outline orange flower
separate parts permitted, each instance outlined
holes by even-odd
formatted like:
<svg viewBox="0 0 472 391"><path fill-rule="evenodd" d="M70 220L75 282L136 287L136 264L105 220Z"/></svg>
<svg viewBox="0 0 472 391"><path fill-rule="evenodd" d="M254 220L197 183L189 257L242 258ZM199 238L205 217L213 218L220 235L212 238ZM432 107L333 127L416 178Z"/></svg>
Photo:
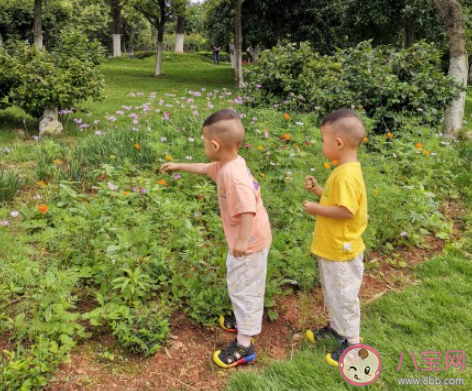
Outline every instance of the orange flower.
<svg viewBox="0 0 472 391"><path fill-rule="evenodd" d="M38 181L37 184L38 186L44 189L45 187L46 189L46 185L44 181Z"/></svg>
<svg viewBox="0 0 472 391"><path fill-rule="evenodd" d="M44 214L48 212L48 206L46 204L43 204L39 205L38 209L40 213Z"/></svg>
<svg viewBox="0 0 472 391"><path fill-rule="evenodd" d="M393 135L393 133L389 132L386 134L387 138L393 139L391 138L395 137Z"/></svg>
<svg viewBox="0 0 472 391"><path fill-rule="evenodd" d="M338 166L339 165L339 161L337 160L333 160L332 163L333 165Z"/></svg>
<svg viewBox="0 0 472 391"><path fill-rule="evenodd" d="M168 155L164 158L168 161L172 161L173 159L171 155Z"/></svg>
<svg viewBox="0 0 472 391"><path fill-rule="evenodd" d="M432 153L428 150L424 150L423 153L424 156L430 156L431 154Z"/></svg>
<svg viewBox="0 0 472 391"><path fill-rule="evenodd" d="M290 116L288 113L284 113L283 115L286 120L290 120L291 117Z"/></svg>
<svg viewBox="0 0 472 391"><path fill-rule="evenodd" d="M165 180L161 179L158 181L158 184L166 187L167 185L168 187L168 184Z"/></svg>
<svg viewBox="0 0 472 391"><path fill-rule="evenodd" d="M135 146L134 147L139 150L140 149L140 145L137 143L133 145Z"/></svg>
<svg viewBox="0 0 472 391"><path fill-rule="evenodd" d="M290 135L286 133L283 135L283 137L286 141L290 141L291 139L291 135Z"/></svg>
<svg viewBox="0 0 472 391"><path fill-rule="evenodd" d="M417 149L421 149L425 146L421 143L417 143L416 146Z"/></svg>
<svg viewBox="0 0 472 391"><path fill-rule="evenodd" d="M129 195L129 192L128 191L124 191L123 193L125 196Z"/></svg>
<svg viewBox="0 0 472 391"><path fill-rule="evenodd" d="M54 162L54 164L59 165L63 164L62 163L62 161L58 159L55 159Z"/></svg>
<svg viewBox="0 0 472 391"><path fill-rule="evenodd" d="M326 163L325 161L324 166L326 169L330 169L331 167L329 163L327 161Z"/></svg>
<svg viewBox="0 0 472 391"><path fill-rule="evenodd" d="M363 142L366 143L368 142L368 137L367 136L363 138Z"/></svg>
<svg viewBox="0 0 472 391"><path fill-rule="evenodd" d="M265 148L262 146L258 146L257 148L258 150L262 150Z"/></svg>

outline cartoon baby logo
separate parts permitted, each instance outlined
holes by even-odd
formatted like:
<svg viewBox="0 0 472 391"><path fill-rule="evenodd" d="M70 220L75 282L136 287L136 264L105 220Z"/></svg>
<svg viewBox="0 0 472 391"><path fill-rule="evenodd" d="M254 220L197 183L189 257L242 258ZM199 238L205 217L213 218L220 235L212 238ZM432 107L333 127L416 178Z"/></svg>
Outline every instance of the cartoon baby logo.
<svg viewBox="0 0 472 391"><path fill-rule="evenodd" d="M371 384L377 380L381 372L382 364L379 353L375 349L368 345L362 344L356 344L345 350L342 355L339 362L339 369L341 374L345 381L354 386L366 386Z"/></svg>

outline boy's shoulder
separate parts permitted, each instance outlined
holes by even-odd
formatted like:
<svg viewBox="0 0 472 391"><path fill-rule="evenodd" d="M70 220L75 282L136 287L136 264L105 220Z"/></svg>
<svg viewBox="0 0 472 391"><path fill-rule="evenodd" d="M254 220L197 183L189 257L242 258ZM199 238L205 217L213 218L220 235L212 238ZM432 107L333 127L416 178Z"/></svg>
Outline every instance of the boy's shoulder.
<svg viewBox="0 0 472 391"><path fill-rule="evenodd" d="M363 181L363 174L361 165L358 163L356 164L352 163L348 164L338 167L334 172L333 170L331 177L332 181L337 182L341 184L344 183L348 184L350 183L354 184L358 184Z"/></svg>

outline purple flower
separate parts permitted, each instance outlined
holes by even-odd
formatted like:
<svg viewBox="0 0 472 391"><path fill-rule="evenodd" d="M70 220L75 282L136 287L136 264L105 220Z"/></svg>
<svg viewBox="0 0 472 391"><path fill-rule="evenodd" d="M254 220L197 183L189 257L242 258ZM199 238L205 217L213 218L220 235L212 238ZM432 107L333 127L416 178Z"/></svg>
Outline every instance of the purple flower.
<svg viewBox="0 0 472 391"><path fill-rule="evenodd" d="M167 112L167 110L164 114L164 120L169 120L170 118L170 112Z"/></svg>
<svg viewBox="0 0 472 391"><path fill-rule="evenodd" d="M144 188L141 188L141 194L146 194L147 192L148 191Z"/></svg>
<svg viewBox="0 0 472 391"><path fill-rule="evenodd" d="M19 216L20 214L20 212L18 211L12 211L10 214L11 217L15 218Z"/></svg>
<svg viewBox="0 0 472 391"><path fill-rule="evenodd" d="M177 174L176 173L173 177L174 180L178 180L181 179L181 175Z"/></svg>
<svg viewBox="0 0 472 391"><path fill-rule="evenodd" d="M93 123L96 124L100 123L100 120L97 119L96 121L95 119Z"/></svg>
<svg viewBox="0 0 472 391"><path fill-rule="evenodd" d="M124 115L124 112L120 110L115 112L117 113L116 114L120 115Z"/></svg>
<svg viewBox="0 0 472 391"><path fill-rule="evenodd" d="M256 87L256 91L257 90L263 87L262 86L261 84L256 84L255 89Z"/></svg>
<svg viewBox="0 0 472 391"><path fill-rule="evenodd" d="M112 116L111 116L107 118L109 119L107 120L114 122L116 121L116 117Z"/></svg>
<svg viewBox="0 0 472 391"><path fill-rule="evenodd" d="M99 136L104 134L100 131L95 131L95 135L98 135Z"/></svg>
<svg viewBox="0 0 472 391"><path fill-rule="evenodd" d="M407 237L408 235L409 234L405 231L404 231L400 233L400 236L403 237Z"/></svg>
<svg viewBox="0 0 472 391"><path fill-rule="evenodd" d="M195 218L197 218L201 216L201 213L199 212L195 212L194 215Z"/></svg>
<svg viewBox="0 0 472 391"><path fill-rule="evenodd" d="M269 134L266 130L264 133L264 138L268 138L269 136Z"/></svg>
<svg viewBox="0 0 472 391"><path fill-rule="evenodd" d="M162 137L161 136L160 141L164 143L165 141L166 143L167 139L166 137Z"/></svg>
<svg viewBox="0 0 472 391"><path fill-rule="evenodd" d="M135 119L131 122L135 125L136 125L140 122L136 119Z"/></svg>
<svg viewBox="0 0 472 391"><path fill-rule="evenodd" d="M139 188L136 186L132 188L133 193L134 192L138 192Z"/></svg>
<svg viewBox="0 0 472 391"><path fill-rule="evenodd" d="M9 225L9 221L7 220L3 220L1 221L0 222L0 226L7 226Z"/></svg>

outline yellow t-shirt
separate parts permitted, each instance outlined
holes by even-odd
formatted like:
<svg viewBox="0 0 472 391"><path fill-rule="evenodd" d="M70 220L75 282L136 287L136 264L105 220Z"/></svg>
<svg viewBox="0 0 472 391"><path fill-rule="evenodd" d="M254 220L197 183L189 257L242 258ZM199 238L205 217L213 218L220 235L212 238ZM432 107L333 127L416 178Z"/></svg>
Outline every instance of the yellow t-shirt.
<svg viewBox="0 0 472 391"><path fill-rule="evenodd" d="M346 261L355 258L365 250L365 246L361 236L367 227L367 196L360 163L351 161L335 168L328 179L321 196L320 205L325 206L344 206L355 216L351 219L339 219L317 216L314 232L314 236L311 248L312 253L323 258L334 261Z"/></svg>

